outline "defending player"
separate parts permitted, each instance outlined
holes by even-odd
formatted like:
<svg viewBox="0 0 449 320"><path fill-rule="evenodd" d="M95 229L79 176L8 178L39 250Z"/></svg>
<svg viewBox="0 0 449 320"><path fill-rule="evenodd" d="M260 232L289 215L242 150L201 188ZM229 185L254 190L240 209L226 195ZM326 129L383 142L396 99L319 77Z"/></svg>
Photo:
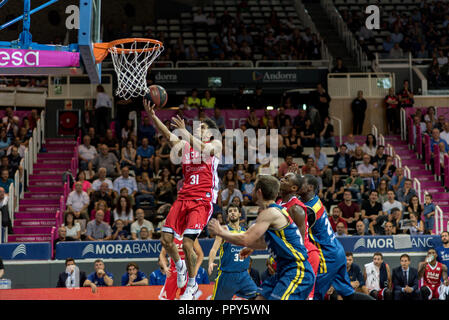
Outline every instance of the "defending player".
<svg viewBox="0 0 449 320"><path fill-rule="evenodd" d="M418 278L421 279L421 287L420 291L423 300L430 300L433 298L443 300L449 300L449 288L448 271L446 265L442 264L443 263L437 261L437 253L435 249L429 249L426 257L425 261L419 263L418 270Z"/></svg>
<svg viewBox="0 0 449 320"><path fill-rule="evenodd" d="M317 276L320 259L318 250L316 246L310 242L308 232L309 234L309 226L307 220L307 208L296 196L299 186L299 181L300 177L298 174L288 171L280 181L280 193L281 199L277 203L286 209L299 229L304 240L304 244L307 250L308 256L308 260L311 265L316 276ZM314 294L314 290L313 288L308 299L313 299Z"/></svg>
<svg viewBox="0 0 449 320"><path fill-rule="evenodd" d="M262 210L259 214L254 224L244 233L233 233L222 227L216 219L212 219L209 224L209 232L214 235L218 235L225 240L236 245L262 250L267 248L276 261L277 265L277 273L262 283L262 293L255 299L284 300L306 300L312 290L315 278L312 267L307 260L307 250L304 245L302 237L297 227L285 209L275 203L279 190L280 184L277 178L267 175L260 175L257 180L253 192L253 199Z"/></svg>
<svg viewBox="0 0 449 320"><path fill-rule="evenodd" d="M162 246L159 258L159 264L166 276L166 280L164 285L159 295L159 299L164 300L175 300L178 289L181 295L186 291L187 283L183 288L179 289L177 285L177 273L174 261L170 257L170 263L167 259L167 254L166 250ZM195 269L196 274L202 263L204 259L204 254L197 238L194 243L194 250L197 256L197 261ZM183 240L175 237L174 242L178 249L178 254L183 261L185 258L183 248ZM199 297L202 291L198 290L195 298Z"/></svg>
<svg viewBox="0 0 449 320"><path fill-rule="evenodd" d="M216 201L218 192L218 181L217 168L221 154L221 135L215 123L209 119L204 119L193 137L186 129L184 120L178 117L172 119L172 126L177 130L177 134L182 135L183 141L171 132L161 121L154 112L155 105L151 105L148 101L144 99L144 108L153 121L158 131L166 137L172 148L172 154L182 158L182 166L184 181L182 188L178 191L178 196L170 210L162 230L161 243L175 263L177 274L177 286L182 289L187 281L187 287L180 300L193 300L199 285L195 281L196 274L195 269L197 258L192 246L195 240L208 222L213 211L213 205ZM183 250L185 254L185 261L180 259L177 248L174 242L174 235L183 239ZM220 137L214 140L213 137Z"/></svg>
<svg viewBox="0 0 449 320"><path fill-rule="evenodd" d="M315 285L314 300L323 300L326 293L332 284L337 293L345 299L366 300L375 300L366 294L356 292L351 285L349 277L346 268L346 259L345 252L341 244L336 237L329 222L327 213L325 208L317 194L318 186L318 182L316 178L310 175L299 178L299 185L298 194L308 209L307 213L308 217L310 241L318 248L320 257L320 263Z"/></svg>
<svg viewBox="0 0 449 320"><path fill-rule="evenodd" d="M211 274L215 265L214 260L219 249L219 257L218 274L215 283L211 300L231 300L234 295L248 299L255 299L258 289L258 287L252 279L248 271L250 261L249 257L242 259L240 256L241 247L225 241L221 237L217 235L209 254L208 273ZM245 232L245 228L241 227L239 223L241 214L238 206L232 204L227 207L227 214L229 222L225 228L232 233L240 234Z"/></svg>

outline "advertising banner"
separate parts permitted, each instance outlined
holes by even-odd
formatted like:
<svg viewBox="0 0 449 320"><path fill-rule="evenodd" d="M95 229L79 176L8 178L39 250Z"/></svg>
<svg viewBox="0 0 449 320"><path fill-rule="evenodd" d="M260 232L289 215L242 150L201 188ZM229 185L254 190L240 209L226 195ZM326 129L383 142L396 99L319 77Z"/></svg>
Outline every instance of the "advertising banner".
<svg viewBox="0 0 449 320"><path fill-rule="evenodd" d="M248 110L244 110L222 109L221 114L225 120L225 129L236 129L245 124L250 112ZM157 115L163 122L169 120L173 117L177 115L178 111L176 110L166 109L156 111ZM197 109L192 110L183 110L183 118L186 122L188 124L192 122L197 119L198 113ZM288 109L284 112L289 115L293 118L298 114L298 110L292 110ZM211 109L205 109L206 116L213 118L215 112ZM261 119L264 114L264 110L256 110L256 115ZM271 116L275 116L277 113L276 109L269 112ZM141 115L142 119L146 116L146 112L144 110Z"/></svg>
<svg viewBox="0 0 449 320"><path fill-rule="evenodd" d="M162 246L160 240L138 241L131 241L101 241L96 242L84 241L80 241L60 242L56 244L56 259L63 260L69 257L76 259L85 259L100 258L104 259L115 258L156 258L159 256ZM206 256L212 247L214 239L200 239L199 242ZM267 251L256 251L257 254L267 254Z"/></svg>
<svg viewBox="0 0 449 320"><path fill-rule="evenodd" d="M54 51L42 50L33 50L11 49L0 49L0 68L12 68L35 67L80 67L80 56L79 52Z"/></svg>
<svg viewBox="0 0 449 320"><path fill-rule="evenodd" d="M414 236L406 235L394 235L392 236L357 236L337 237L343 246L345 250L354 253L371 253L380 252L384 253L401 252L424 252L433 247L440 246L441 241L439 236L425 235L418 235Z"/></svg>
<svg viewBox="0 0 449 320"><path fill-rule="evenodd" d="M44 242L42 243L10 243L0 244L0 257L4 260L47 260L51 259L51 248L49 242Z"/></svg>

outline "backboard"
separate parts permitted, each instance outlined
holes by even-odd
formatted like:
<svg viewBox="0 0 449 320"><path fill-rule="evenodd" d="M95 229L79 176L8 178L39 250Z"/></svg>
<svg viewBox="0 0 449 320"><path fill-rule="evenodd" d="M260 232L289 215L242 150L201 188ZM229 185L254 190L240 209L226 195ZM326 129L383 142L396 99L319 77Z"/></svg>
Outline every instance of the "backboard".
<svg viewBox="0 0 449 320"><path fill-rule="evenodd" d="M97 64L95 62L95 58L93 52L93 44L101 42L101 0L80 0L80 27L78 37L78 41L81 58L84 64L86 73L88 74L91 82L95 84L101 83L101 63Z"/></svg>

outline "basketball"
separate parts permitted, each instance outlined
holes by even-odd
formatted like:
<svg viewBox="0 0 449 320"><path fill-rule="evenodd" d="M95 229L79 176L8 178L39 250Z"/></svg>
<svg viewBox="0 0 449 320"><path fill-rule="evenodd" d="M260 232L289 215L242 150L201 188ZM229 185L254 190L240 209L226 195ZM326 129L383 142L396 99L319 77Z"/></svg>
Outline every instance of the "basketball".
<svg viewBox="0 0 449 320"><path fill-rule="evenodd" d="M149 91L150 92L145 95L145 99L149 100L157 106L163 108L166 104L168 99L166 91L164 88L158 85L152 85L149 87Z"/></svg>

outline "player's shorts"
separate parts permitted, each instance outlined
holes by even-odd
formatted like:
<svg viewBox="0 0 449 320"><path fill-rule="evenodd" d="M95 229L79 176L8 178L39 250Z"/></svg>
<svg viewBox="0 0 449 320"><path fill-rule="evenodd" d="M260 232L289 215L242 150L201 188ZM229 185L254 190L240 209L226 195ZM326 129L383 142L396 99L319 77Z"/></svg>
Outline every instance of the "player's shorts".
<svg viewBox="0 0 449 320"><path fill-rule="evenodd" d="M306 300L308 297L313 287L315 280L315 276L312 268L309 262L305 261L303 264L304 268L298 268L296 262L284 268L281 273L276 273L272 276L268 278L262 283L260 293L266 300Z"/></svg>
<svg viewBox="0 0 449 320"><path fill-rule="evenodd" d="M178 289L177 282L177 274L176 267L172 266L174 267L170 267L170 276L166 278L165 284L164 285L159 295L159 299L164 300L175 300ZM180 295L182 295L186 289L187 285L187 282L186 285L181 289L180 290Z"/></svg>
<svg viewBox="0 0 449 320"><path fill-rule="evenodd" d="M317 250L313 250L309 252L308 253L308 261L310 264L314 272L315 276L317 276L318 272L319 264L320 260L319 253ZM315 288L315 283L310 294L309 295L309 299L313 299Z"/></svg>
<svg viewBox="0 0 449 320"><path fill-rule="evenodd" d="M219 269L217 278L215 279L215 283L212 295L211 300L231 300L234 295L236 295L239 297L247 299L255 298L258 292L258 288L248 272L246 270L242 272L224 272Z"/></svg>
<svg viewBox="0 0 449 320"><path fill-rule="evenodd" d="M427 287L430 291L431 293L428 298L430 300L435 299L439 299L440 293L440 287L442 287L441 285L439 286L424 285L421 289L424 287Z"/></svg>
<svg viewBox="0 0 449 320"><path fill-rule="evenodd" d="M165 224L162 229L163 232L172 233L177 237L181 237L186 234L198 236L207 224L213 212L213 206L211 202L202 200L176 200L168 213Z"/></svg>
<svg viewBox="0 0 449 320"><path fill-rule="evenodd" d="M318 273L316 278L315 287L314 300L323 300L325 295L329 289L332 284L337 293L344 297L353 294L355 291L351 285L349 276L347 272L346 265L346 257L343 249L341 248L335 259L331 260L325 258L324 256L326 267L324 273Z"/></svg>

